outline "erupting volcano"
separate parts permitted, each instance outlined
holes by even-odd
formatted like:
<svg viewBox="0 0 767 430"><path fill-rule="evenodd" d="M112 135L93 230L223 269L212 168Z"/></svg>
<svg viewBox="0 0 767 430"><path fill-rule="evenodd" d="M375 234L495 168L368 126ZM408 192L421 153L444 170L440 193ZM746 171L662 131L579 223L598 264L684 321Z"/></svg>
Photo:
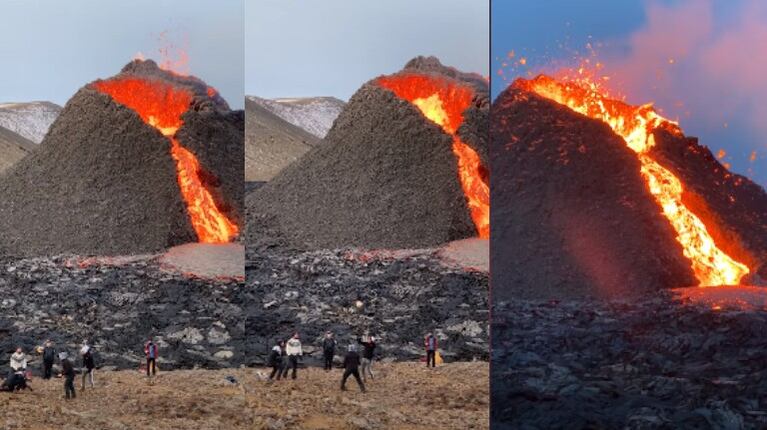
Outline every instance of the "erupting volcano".
<svg viewBox="0 0 767 430"><path fill-rule="evenodd" d="M401 72L372 79L358 90L338 117L322 143L246 198L249 215L248 235L257 240L258 228L250 219L268 220L296 246L314 248L340 248L354 246L369 248L425 248L464 238L489 236L489 196L487 160L487 121L489 105L487 82L478 75L463 73L440 64L437 59L419 57L409 62Z"/></svg>
<svg viewBox="0 0 767 430"><path fill-rule="evenodd" d="M539 75L531 80L519 79L500 96L494 106L491 134L498 165L493 166L494 172L518 169L503 176L503 180L494 185L493 200L509 207L506 216L519 216L518 222L534 231L517 237L516 246L539 248L541 253L560 240L560 250L551 249L551 255L561 255L561 267L542 267L554 283L573 293L596 290L598 294L615 295L655 288L669 288L693 285L712 286L759 282L767 270L767 244L766 240L767 194L746 178L731 173L717 162L711 153L694 139L686 138L677 124L658 115L650 105L633 106L611 98L597 85L584 78L572 82ZM506 256L493 252L494 257L505 263L494 266L494 277L515 283L541 282L529 280L517 270L506 270L505 265L518 264L535 254ZM524 201L532 208L543 211L542 223L535 227L529 223L529 214L518 215ZM495 234L507 229L501 219L494 218ZM576 202L569 193L575 193L585 200ZM545 171L531 174L532 165ZM534 296L535 287L522 287ZM670 233L676 243L668 243Z"/></svg>
<svg viewBox="0 0 767 430"><path fill-rule="evenodd" d="M453 138L452 149L457 158L459 176L474 223L481 238L489 239L489 192L487 172L478 154L468 145L462 142L457 132L463 121L463 113L471 104L474 95L471 87L452 82L444 78L412 74L404 74L399 76L383 77L378 80L378 84L392 91L399 97L412 103L422 112L424 116L438 125Z"/></svg>
<svg viewBox="0 0 767 430"><path fill-rule="evenodd" d="M238 234L241 217L244 116L242 111L232 111L220 95L199 79L162 70L151 60L133 60L117 76L85 85L69 101L37 150L0 179L0 253L16 255L48 255L62 253L108 255L150 252L190 242L224 243L233 240Z"/></svg>
<svg viewBox="0 0 767 430"><path fill-rule="evenodd" d="M612 100L601 94L595 85L587 87L557 81L545 75L529 81L521 80L517 83L519 88L527 90L560 103L581 114L607 123L615 133L622 137L628 146L637 153L641 164L641 172L647 182L648 187L677 233L677 239L683 246L685 256L690 259L696 277L702 286L735 285L750 271L747 267L733 259L717 247L703 222L686 207L682 199L683 189L682 183L676 176L653 159L649 151L655 144L653 133L658 127L666 127L675 133L682 134L676 125L658 115L650 105L635 107L616 100Z"/></svg>
<svg viewBox="0 0 767 430"><path fill-rule="evenodd" d="M200 242L209 243L228 243L238 232L238 228L217 208L213 198L200 179L200 165L195 155L183 147L174 135L183 124L181 117L191 105L192 93L185 89L175 89L171 84L155 81L130 77L97 82L93 85L100 91L111 96L114 100L136 111L145 122L158 130L171 141L171 153L176 163L179 187L186 204L190 219ZM205 92L210 96L215 95L208 87Z"/></svg>

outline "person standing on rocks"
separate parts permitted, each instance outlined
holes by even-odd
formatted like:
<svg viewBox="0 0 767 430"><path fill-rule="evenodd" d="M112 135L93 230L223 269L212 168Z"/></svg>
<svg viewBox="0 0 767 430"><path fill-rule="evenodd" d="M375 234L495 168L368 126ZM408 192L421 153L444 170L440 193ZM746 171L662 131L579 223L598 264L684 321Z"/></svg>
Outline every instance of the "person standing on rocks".
<svg viewBox="0 0 767 430"><path fill-rule="evenodd" d="M427 367L436 367L436 353L438 346L438 342L436 337L430 332L425 336L424 341L424 345L426 352L426 361Z"/></svg>
<svg viewBox="0 0 767 430"><path fill-rule="evenodd" d="M324 370L329 371L332 369L333 360L335 353L336 345L336 341L332 332L328 331L325 336L322 347L323 347L324 365Z"/></svg>
<svg viewBox="0 0 767 430"><path fill-rule="evenodd" d="M283 357L285 354L285 348L284 341L279 341L272 349L269 356L269 364L272 368L272 371L269 377L269 380L272 381L276 375L278 381L281 378L283 369Z"/></svg>
<svg viewBox="0 0 767 430"><path fill-rule="evenodd" d="M69 360L67 352L61 352L59 356L62 368L62 374L64 377L64 381L65 399L72 399L76 398L76 394L74 385L75 371L73 363Z"/></svg>
<svg viewBox="0 0 767 430"><path fill-rule="evenodd" d="M146 342L144 349L146 360L146 371L147 377L155 376L156 372L156 360L158 357L158 349L156 345L151 338ZM149 374L151 370L151 375Z"/></svg>
<svg viewBox="0 0 767 430"><path fill-rule="evenodd" d="M302 356L302 346L300 341L298 331L287 341L286 348L286 352L288 357L289 365L292 369L292 373L291 378L296 380L297 376L298 358ZM285 376L287 373L286 369Z"/></svg>
<svg viewBox="0 0 767 430"><path fill-rule="evenodd" d="M360 357L356 350L356 345L352 344L348 346L348 351L344 359L344 372L341 383L341 391L347 391L345 386L347 379L350 375L354 377L357 382L361 392L365 392L366 390L363 382L360 377L359 371L360 361Z"/></svg>
<svg viewBox="0 0 767 430"><path fill-rule="evenodd" d="M27 360L22 348L18 346L17 348L10 358L10 366L13 372L25 372L27 365Z"/></svg>
<svg viewBox="0 0 767 430"><path fill-rule="evenodd" d="M47 380L52 377L52 367L54 363L56 353L55 349L51 340L46 340L42 351L43 367L43 378Z"/></svg>
<svg viewBox="0 0 767 430"><path fill-rule="evenodd" d="M363 380L367 381L367 375L369 375L371 379L373 379L372 366L374 351L376 347L375 338L366 330L363 335L358 340L359 344L363 345L363 350L361 364L362 376Z"/></svg>
<svg viewBox="0 0 767 430"><path fill-rule="evenodd" d="M80 351L81 356L82 360L82 379L81 390L84 391L85 389L86 378L87 378L91 387L94 387L94 373L95 365L92 348L89 344L87 340L84 340Z"/></svg>

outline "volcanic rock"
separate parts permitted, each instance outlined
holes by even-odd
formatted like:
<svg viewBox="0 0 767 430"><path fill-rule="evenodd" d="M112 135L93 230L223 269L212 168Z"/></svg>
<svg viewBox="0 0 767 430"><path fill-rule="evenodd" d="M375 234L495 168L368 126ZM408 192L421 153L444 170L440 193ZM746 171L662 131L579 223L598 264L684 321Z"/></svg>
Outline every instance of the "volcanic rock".
<svg viewBox="0 0 767 430"><path fill-rule="evenodd" d="M137 60L130 63L115 77L83 86L69 101L37 150L13 167L0 181L0 254L23 255L50 255L65 253L114 255L147 252L198 240L180 192L175 162L171 155L171 141L143 120L137 112L116 102L108 95L97 90L96 84L123 78L133 78L165 83L192 93L192 102L183 117L184 123L176 135L181 144L195 155L200 163L200 177L221 211L237 224L242 218L243 113L230 111L225 101L212 89L196 78L179 76L159 69L154 62Z"/></svg>
<svg viewBox="0 0 767 430"><path fill-rule="evenodd" d="M491 251L494 300L530 297L546 298L584 295L617 296L643 293L664 286L685 286L698 284L671 226L664 217L640 174L640 165L635 153L603 122L588 118L552 101L512 86L503 92L494 103L491 123L492 157L491 199L493 206L491 217L493 244Z"/></svg>
<svg viewBox="0 0 767 430"><path fill-rule="evenodd" d="M453 140L441 127L427 119L417 107L381 86L376 78L361 87L345 107L322 143L284 170L267 184L247 194L248 242L258 241L261 234L256 228L262 218L273 219L292 246L311 249L328 249L353 246L373 248L422 248L477 235L458 174L457 159L451 148ZM416 74L447 80L472 89L473 99L457 132L462 141L476 151L486 167L487 163L487 121L489 105L486 82L475 75L464 74L443 66L435 59L420 58L412 61L397 75Z"/></svg>

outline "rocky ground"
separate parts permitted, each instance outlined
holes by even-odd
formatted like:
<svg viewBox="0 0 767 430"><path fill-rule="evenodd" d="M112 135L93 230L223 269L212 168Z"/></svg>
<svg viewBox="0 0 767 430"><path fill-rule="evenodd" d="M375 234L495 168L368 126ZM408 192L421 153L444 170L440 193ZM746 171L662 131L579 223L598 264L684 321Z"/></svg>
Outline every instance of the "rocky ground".
<svg viewBox="0 0 767 430"><path fill-rule="evenodd" d="M342 371L337 369L329 373L317 369L301 372L299 379L270 384L263 380L264 369L196 370L160 372L151 384L142 374L135 371L101 372L96 374L97 387L78 393L78 399L71 401L63 400L62 380L32 380L33 391L14 394L0 393L0 427L7 429L72 429L84 427L106 429L152 428L160 430L193 428L198 429L409 429L424 428L461 429L488 429L488 363L468 363L452 364L428 370L418 363L383 364L377 369L376 380L368 385L368 392L361 395L355 385L349 385L346 393L337 390ZM235 377L236 385L226 380L228 376Z"/></svg>
<svg viewBox="0 0 767 430"><path fill-rule="evenodd" d="M647 429L767 429L767 336L767 310L714 309L677 300L668 292L629 301L602 301L590 300L542 301L519 300L493 303L492 416L495 429L609 428Z"/></svg>
<svg viewBox="0 0 767 430"><path fill-rule="evenodd" d="M385 359L416 360L422 353L422 338L430 330L438 336L445 360L487 359L489 354L488 336L488 273L445 263L438 249L363 252L350 250L299 251L262 236L262 240L246 249L246 290L256 303L249 311L246 330L259 358L264 358L276 340L288 338L294 331L300 331L308 362L321 358L318 347L326 330L334 331L341 345L353 342L366 328L379 339L378 356Z"/></svg>
<svg viewBox="0 0 767 430"><path fill-rule="evenodd" d="M148 255L125 258L91 258L65 257L17 259L0 258L0 354L10 354L18 344L29 352L49 337L61 348L72 353L84 337L95 345L97 366L101 367L136 368L143 357L143 344L148 336L153 335L160 346L161 364L164 368L190 368L198 365L208 368L229 367L249 363L252 358L252 345L245 337L245 320L250 296L246 293L241 281L224 279L204 280L167 270L162 264L159 256ZM30 355L30 367L39 369L38 357Z"/></svg>
<svg viewBox="0 0 767 430"><path fill-rule="evenodd" d="M487 429L489 412L488 375L488 366L486 362L454 363L427 370L422 363L407 362L383 364L374 368L376 378L367 384L368 392L362 395L353 379L347 382L347 392L341 392L338 388L342 371L337 370L327 373L317 368L301 373L296 381L279 381L261 388L248 397L256 416L256 428L283 429L397 429L401 430L430 428L449 429Z"/></svg>

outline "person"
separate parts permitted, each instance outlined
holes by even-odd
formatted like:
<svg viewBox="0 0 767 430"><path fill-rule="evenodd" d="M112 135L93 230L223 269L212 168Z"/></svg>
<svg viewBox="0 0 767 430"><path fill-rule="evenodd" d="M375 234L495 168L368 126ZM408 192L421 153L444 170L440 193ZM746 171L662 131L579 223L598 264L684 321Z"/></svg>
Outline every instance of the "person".
<svg viewBox="0 0 767 430"><path fill-rule="evenodd" d="M24 371L26 370L27 364L26 356L23 351L21 347L17 347L17 348L10 358L10 365L11 369L15 372Z"/></svg>
<svg viewBox="0 0 767 430"><path fill-rule="evenodd" d="M27 389L33 391L29 383L26 373L22 371L16 371L18 372L13 372L5 379L0 387L0 391L11 392L22 391L20 390Z"/></svg>
<svg viewBox="0 0 767 430"><path fill-rule="evenodd" d="M336 345L336 341L332 332L328 331L325 336L322 347L323 347L324 364L324 368L327 372L332 369L333 360L335 353Z"/></svg>
<svg viewBox="0 0 767 430"><path fill-rule="evenodd" d="M366 390L363 382L360 377L359 371L360 361L360 357L356 350L356 345L352 344L348 346L347 354L345 355L343 365L345 370L344 371L341 383L341 391L347 391L345 386L347 379L350 375L354 377L357 382L361 392L365 392Z"/></svg>
<svg viewBox="0 0 767 430"><path fill-rule="evenodd" d="M82 359L82 379L81 390L84 391L85 389L86 378L88 379L91 387L94 387L94 373L95 365L92 348L91 347L86 340L84 340L81 348L80 352Z"/></svg>
<svg viewBox="0 0 767 430"><path fill-rule="evenodd" d="M286 347L286 351L290 368L292 368L292 373L291 378L296 380L297 376L298 358L302 356L302 346L299 338L299 334L297 331L287 342ZM286 369L285 375L287 375L287 371Z"/></svg>
<svg viewBox="0 0 767 430"><path fill-rule="evenodd" d="M69 360L67 352L61 352L59 356L62 368L62 374L64 377L64 381L65 399L72 399L76 398L76 394L74 385L75 371L73 363Z"/></svg>
<svg viewBox="0 0 767 430"><path fill-rule="evenodd" d="M281 369L278 373L278 380L280 379L280 375L283 379L287 379L289 367L289 362L287 352L287 346L286 341L280 341L279 345L281 346L281 359L280 363Z"/></svg>
<svg viewBox="0 0 767 430"><path fill-rule="evenodd" d="M154 376L156 373L156 360L158 357L158 349L156 345L151 338L146 342L144 349L145 354L146 358L146 371L147 377L150 377L150 369L151 371L151 376Z"/></svg>
<svg viewBox="0 0 767 430"><path fill-rule="evenodd" d="M424 345L426 352L426 361L427 367L436 367L436 353L438 346L437 338L430 332L425 337L424 341Z"/></svg>
<svg viewBox="0 0 767 430"><path fill-rule="evenodd" d="M270 381L274 379L276 374L278 381L282 375L283 360L284 350L284 341L279 341L272 349L270 353L269 358L268 364L272 367L272 371L269 377Z"/></svg>
<svg viewBox="0 0 767 430"><path fill-rule="evenodd" d="M43 378L47 380L52 377L52 367L54 363L56 351L51 340L46 340L42 351L43 367Z"/></svg>
<svg viewBox="0 0 767 430"><path fill-rule="evenodd" d="M375 338L366 330L363 335L358 340L359 344L363 345L363 350L361 364L362 376L363 380L367 381L367 375L369 375L371 379L373 379L372 366L374 351L376 347Z"/></svg>

